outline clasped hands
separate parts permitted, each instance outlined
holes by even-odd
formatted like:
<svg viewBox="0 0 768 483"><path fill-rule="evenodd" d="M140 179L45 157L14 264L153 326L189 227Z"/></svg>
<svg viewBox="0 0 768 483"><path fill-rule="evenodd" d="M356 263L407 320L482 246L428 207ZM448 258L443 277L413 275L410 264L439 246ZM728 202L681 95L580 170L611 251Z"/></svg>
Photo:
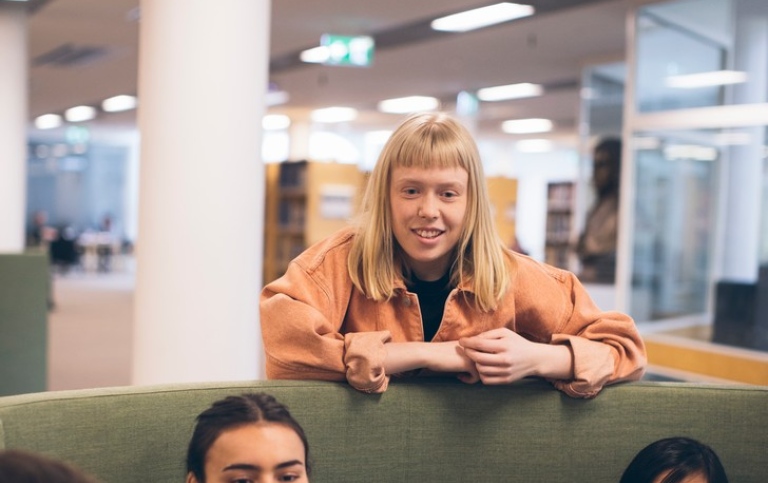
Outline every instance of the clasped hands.
<svg viewBox="0 0 768 483"><path fill-rule="evenodd" d="M535 376L562 379L572 379L572 358L570 349L566 346L545 344L533 342L506 328L499 328L484 332L474 336L462 338L454 342L438 343L448 345L442 349L454 351L454 356L445 358L443 362L459 365L445 372L457 372L460 380L466 383L475 383L479 381L488 385L508 384L529 376ZM440 371L439 366L430 369Z"/></svg>

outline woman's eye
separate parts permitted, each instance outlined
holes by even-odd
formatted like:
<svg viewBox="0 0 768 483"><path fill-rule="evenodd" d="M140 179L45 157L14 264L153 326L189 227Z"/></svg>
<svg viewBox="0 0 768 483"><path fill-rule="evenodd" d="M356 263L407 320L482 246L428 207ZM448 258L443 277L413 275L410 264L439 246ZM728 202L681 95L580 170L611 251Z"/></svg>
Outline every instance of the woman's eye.
<svg viewBox="0 0 768 483"><path fill-rule="evenodd" d="M443 195L443 197L448 198L453 198L457 196L458 196L458 194L454 192L444 192Z"/></svg>
<svg viewBox="0 0 768 483"><path fill-rule="evenodd" d="M407 188L403 190L403 192L405 195L412 196L418 194L418 190L414 188Z"/></svg>
<svg viewBox="0 0 768 483"><path fill-rule="evenodd" d="M291 475L283 475L278 478L278 481L283 482L293 482L298 480L299 479L299 475L289 474Z"/></svg>

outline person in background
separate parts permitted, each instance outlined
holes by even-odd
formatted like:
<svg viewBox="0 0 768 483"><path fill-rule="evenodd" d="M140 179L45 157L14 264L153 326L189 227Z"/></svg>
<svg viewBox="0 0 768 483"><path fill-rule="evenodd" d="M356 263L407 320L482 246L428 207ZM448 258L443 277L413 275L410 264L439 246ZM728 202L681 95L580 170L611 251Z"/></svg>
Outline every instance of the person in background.
<svg viewBox="0 0 768 483"><path fill-rule="evenodd" d="M0 483L98 483L98 481L72 465L35 452L24 450L9 449L0 452Z"/></svg>
<svg viewBox="0 0 768 483"><path fill-rule="evenodd" d="M313 245L291 262L285 274L262 289L260 308L267 376L273 379L345 380L358 390L371 393L384 392L393 374L453 374L466 383L507 384L529 376L545 378L572 397L594 397L604 385L641 378L646 360L644 345L629 315L600 311L574 274L537 262L507 248L495 229L480 157L471 133L455 119L445 113L426 113L410 116L395 130L383 149L367 185L360 222Z"/></svg>
<svg viewBox="0 0 768 483"><path fill-rule="evenodd" d="M691 438L681 437L672 437L656 441L643 448L634 458L623 473L620 483L729 483L723 466L717 454L708 446Z"/></svg>
<svg viewBox="0 0 768 483"><path fill-rule="evenodd" d="M581 263L580 280L591 283L613 284L615 280L618 227L619 195L621 164L621 140L614 138L605 138L594 147L592 184L595 190L596 199L587 216L584 230L578 240L576 251Z"/></svg>
<svg viewBox="0 0 768 483"><path fill-rule="evenodd" d="M230 396L218 401L199 415L188 447L186 483L219 483L239 481L260 482L308 482L310 473L308 441L302 428L289 412L287 408L270 395L259 393L248 393L238 396Z"/></svg>

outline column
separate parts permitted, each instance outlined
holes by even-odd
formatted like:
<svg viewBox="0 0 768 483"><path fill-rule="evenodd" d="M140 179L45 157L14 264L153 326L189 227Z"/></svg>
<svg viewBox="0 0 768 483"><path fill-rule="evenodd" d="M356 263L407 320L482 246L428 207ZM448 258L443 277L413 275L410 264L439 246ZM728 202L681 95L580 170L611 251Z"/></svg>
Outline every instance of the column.
<svg viewBox="0 0 768 483"><path fill-rule="evenodd" d="M26 198L26 146L27 100L27 24L25 7L20 4L10 4L0 3L0 107L0 164L0 253L20 253L24 250Z"/></svg>
<svg viewBox="0 0 768 483"><path fill-rule="evenodd" d="M141 150L134 334L133 384L255 379L261 375L262 346L258 324L258 303L261 280L264 185L264 167L260 158L261 120L265 111L269 52L270 0L220 0L216 2L177 0L141 1L138 122L141 135Z"/></svg>

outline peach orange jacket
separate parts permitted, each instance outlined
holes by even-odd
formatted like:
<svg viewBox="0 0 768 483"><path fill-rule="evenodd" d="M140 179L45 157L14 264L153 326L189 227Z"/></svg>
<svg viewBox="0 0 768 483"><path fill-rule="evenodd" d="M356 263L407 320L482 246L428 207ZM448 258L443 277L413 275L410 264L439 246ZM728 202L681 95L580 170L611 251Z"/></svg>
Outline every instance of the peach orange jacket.
<svg viewBox="0 0 768 483"><path fill-rule="evenodd" d="M395 294L390 300L378 302L368 298L353 286L347 270L347 259L354 233L351 229L345 229L307 249L292 262L283 276L267 285L262 291L260 307L267 376L272 379L313 379L336 381L347 380L352 387L365 392L379 393L386 390L390 378L383 370L386 342L424 341L417 295L407 291L403 281L395 281ZM573 397L592 398L607 384L638 379L643 375L646 358L643 342L630 316L615 312L601 312L574 275L509 251L511 285L494 312L483 312L475 308L470 287L461 286L451 291L446 302L443 319L433 341L450 341L504 326L534 342L567 345L573 353L574 379L550 381L560 390Z"/></svg>

